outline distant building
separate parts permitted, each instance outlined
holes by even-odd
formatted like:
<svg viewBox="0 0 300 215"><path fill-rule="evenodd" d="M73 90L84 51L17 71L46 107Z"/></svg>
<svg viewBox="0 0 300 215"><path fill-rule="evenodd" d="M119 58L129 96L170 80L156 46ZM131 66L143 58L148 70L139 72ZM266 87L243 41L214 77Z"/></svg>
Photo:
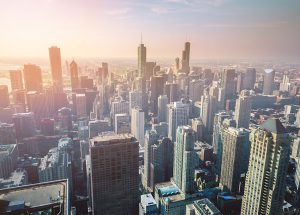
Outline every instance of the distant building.
<svg viewBox="0 0 300 215"><path fill-rule="evenodd" d="M6 85L0 85L0 108L5 108L9 106L10 104L8 89L8 86Z"/></svg>
<svg viewBox="0 0 300 215"><path fill-rule="evenodd" d="M125 113L121 113L123 114L116 114L115 116L115 120L114 122L115 128L114 130L116 134L132 133L131 132L130 118L129 114Z"/></svg>
<svg viewBox="0 0 300 215"><path fill-rule="evenodd" d="M146 48L142 42L141 40L141 43L138 48L138 72L140 77L144 77L145 76L146 68Z"/></svg>
<svg viewBox="0 0 300 215"><path fill-rule="evenodd" d="M165 95L160 95L158 98L158 122L166 122L167 120L167 113L168 97Z"/></svg>
<svg viewBox="0 0 300 215"><path fill-rule="evenodd" d="M42 76L42 72L40 67L36 65L30 64L26 64L24 65L23 74L24 78L25 88L27 91L36 91L41 92L43 88Z"/></svg>
<svg viewBox="0 0 300 215"><path fill-rule="evenodd" d="M263 86L263 94L266 95L272 95L273 93L274 87L274 83L275 71L272 69L266 69L264 70L264 74L263 79L264 77Z"/></svg>
<svg viewBox="0 0 300 215"><path fill-rule="evenodd" d="M141 146L144 146L145 131L144 127L145 123L145 116L143 110L139 108L134 108L130 111L132 112L131 119L131 132L135 137Z"/></svg>
<svg viewBox="0 0 300 215"><path fill-rule="evenodd" d="M62 89L63 86L62 71L61 59L60 48L54 46L49 48L49 54L51 71L53 84L56 87L58 87L58 89Z"/></svg>
<svg viewBox="0 0 300 215"><path fill-rule="evenodd" d="M16 133L15 128L13 124L1 123L0 121L0 145L11 144L15 144L16 142Z"/></svg>
<svg viewBox="0 0 300 215"><path fill-rule="evenodd" d="M181 60L182 66L182 72L188 74L190 71L190 42L185 42L184 50L182 52L182 62Z"/></svg>
<svg viewBox="0 0 300 215"><path fill-rule="evenodd" d="M32 112L27 112L29 113L21 113L13 114L13 121L16 131L16 136L18 140L22 139L26 137L31 137L35 135L36 133L36 129L34 115ZM29 125L31 126L28 126Z"/></svg>
<svg viewBox="0 0 300 215"><path fill-rule="evenodd" d="M76 89L80 87L78 73L78 68L77 63L73 60L70 64L70 72L71 82L71 86L72 90Z"/></svg>
<svg viewBox="0 0 300 215"><path fill-rule="evenodd" d="M11 87L12 90L17 90L24 89L23 82L22 74L21 70L10 70L9 73L10 73Z"/></svg>
<svg viewBox="0 0 300 215"><path fill-rule="evenodd" d="M251 109L251 97L250 92L246 90L242 90L239 97L236 101L235 110L235 116L236 124L237 128L244 128L248 129L249 128Z"/></svg>
<svg viewBox="0 0 300 215"><path fill-rule="evenodd" d="M233 98L235 94L236 90L236 82L235 77L236 79L236 73L234 69L227 69L223 71L222 76L222 86L225 90L225 100Z"/></svg>
<svg viewBox="0 0 300 215"><path fill-rule="evenodd" d="M197 200L192 204L186 206L186 215L222 215L222 214L218 209L209 199L205 198L204 199L198 200Z"/></svg>
<svg viewBox="0 0 300 215"><path fill-rule="evenodd" d="M17 145L15 144L10 144L8 145L0 145L0 178L2 178L7 179L14 170L16 166L18 156L18 152Z"/></svg>

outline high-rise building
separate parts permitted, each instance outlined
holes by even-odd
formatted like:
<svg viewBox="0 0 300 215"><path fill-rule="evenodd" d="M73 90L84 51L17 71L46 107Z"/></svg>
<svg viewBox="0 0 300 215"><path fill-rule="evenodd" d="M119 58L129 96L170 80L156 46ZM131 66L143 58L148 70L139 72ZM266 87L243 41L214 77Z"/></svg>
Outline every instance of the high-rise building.
<svg viewBox="0 0 300 215"><path fill-rule="evenodd" d="M30 64L26 64L25 66L24 64L23 74L24 78L25 88L27 91L36 91L41 92L43 87L42 78L42 72L40 67L36 65Z"/></svg>
<svg viewBox="0 0 300 215"><path fill-rule="evenodd" d="M144 146L144 140L145 136L144 132L145 116L143 110L139 108L134 108L132 109L131 122L131 132L133 135L137 140L139 142L141 146Z"/></svg>
<svg viewBox="0 0 300 215"><path fill-rule="evenodd" d="M85 94L73 94L73 102L75 113L78 117L83 117L87 116L86 102L86 98Z"/></svg>
<svg viewBox="0 0 300 215"><path fill-rule="evenodd" d="M62 89L63 86L62 73L61 57L60 48L54 46L49 48L49 54L50 62L52 77L53 85L59 88L60 89Z"/></svg>
<svg viewBox="0 0 300 215"><path fill-rule="evenodd" d="M189 82L189 97L193 102L198 101L202 100L201 99L202 94L203 96L204 84L205 84L203 80L193 80Z"/></svg>
<svg viewBox="0 0 300 215"><path fill-rule="evenodd" d="M144 77L145 76L146 68L146 48L142 42L141 42L140 46L138 48L138 72L140 77Z"/></svg>
<svg viewBox="0 0 300 215"><path fill-rule="evenodd" d="M16 167L17 160L18 156L18 149L16 144L7 144L5 145L0 145L0 178L8 178L12 172L13 172Z"/></svg>
<svg viewBox="0 0 300 215"><path fill-rule="evenodd" d="M194 203L186 206L186 215L222 215L222 214L218 209L209 199L205 198L203 199L194 201Z"/></svg>
<svg viewBox="0 0 300 215"><path fill-rule="evenodd" d="M22 74L21 70L11 70L9 71L10 73L11 89L14 90L23 89L23 83Z"/></svg>
<svg viewBox="0 0 300 215"><path fill-rule="evenodd" d="M247 90L242 90L239 97L236 101L235 112L235 116L236 124L237 128L249 128L250 119L251 109L251 99L250 92Z"/></svg>
<svg viewBox="0 0 300 215"><path fill-rule="evenodd" d="M230 127L224 130L223 137L223 146L222 165L220 179L220 183L223 187L223 189L233 192L239 192L240 177L242 173L246 173L247 170L250 153L249 131L243 128L236 128Z"/></svg>
<svg viewBox="0 0 300 215"><path fill-rule="evenodd" d="M145 113L146 106L145 101L146 103L146 95L141 91L130 91L129 94L129 102L130 116L131 114L131 110L136 107L140 108L141 110L142 108Z"/></svg>
<svg viewBox="0 0 300 215"><path fill-rule="evenodd" d="M72 90L79 88L80 85L79 84L78 69L77 63L73 60L70 64L70 70L71 82L71 86Z"/></svg>
<svg viewBox="0 0 300 215"><path fill-rule="evenodd" d="M116 134L129 133L131 132L130 118L129 114L125 113L121 113L119 114L115 114L114 129L114 130Z"/></svg>
<svg viewBox="0 0 300 215"><path fill-rule="evenodd" d="M202 119L205 129L206 134L204 138L207 139L213 131L213 127L214 117L217 111L218 105L217 98L213 96L207 95L201 97L201 111L200 116Z"/></svg>
<svg viewBox="0 0 300 215"><path fill-rule="evenodd" d="M182 192L186 194L190 194L194 192L194 177L195 163L195 159L196 153L195 155L194 147L195 137L194 132L190 126L179 126L177 130L176 139L174 146L174 156L173 173L173 177L172 179L176 185Z"/></svg>
<svg viewBox="0 0 300 215"><path fill-rule="evenodd" d="M156 62L146 62L146 67L145 74L144 76L145 80L150 80L150 78L153 74L154 67L156 66Z"/></svg>
<svg viewBox="0 0 300 215"><path fill-rule="evenodd" d="M190 42L185 42L184 50L182 52L182 72L188 74L190 71Z"/></svg>
<svg viewBox="0 0 300 215"><path fill-rule="evenodd" d="M264 77L263 86L263 94L266 95L272 95L274 88L274 83L275 71L272 69L266 69L264 70L264 74L263 79Z"/></svg>
<svg viewBox="0 0 300 215"><path fill-rule="evenodd" d="M156 76L152 76L150 80L151 90L150 102L151 106L151 110L153 113L157 113L158 104L158 99L159 95L163 95L164 83L164 77L160 75L154 75Z"/></svg>
<svg viewBox="0 0 300 215"><path fill-rule="evenodd" d="M166 122L167 120L167 111L168 97L165 95L160 95L158 98L158 113L157 118L158 116L158 122Z"/></svg>
<svg viewBox="0 0 300 215"><path fill-rule="evenodd" d="M9 98L8 87L7 85L0 85L0 108L5 108L9 106L10 104Z"/></svg>
<svg viewBox="0 0 300 215"><path fill-rule="evenodd" d="M288 134L286 130L278 119L270 118L251 134L251 150L248 169L246 177L245 188L243 197L241 215L260 214L276 214L281 211L286 189L286 182L287 168L289 160L289 145Z"/></svg>
<svg viewBox="0 0 300 215"><path fill-rule="evenodd" d="M16 142L16 135L15 128L13 124L1 123L0 121L0 145L13 144L17 143Z"/></svg>
<svg viewBox="0 0 300 215"><path fill-rule="evenodd" d="M167 95L169 102L174 102L179 100L179 85L176 83L167 83L169 82L165 83L164 88L164 94Z"/></svg>
<svg viewBox="0 0 300 215"><path fill-rule="evenodd" d="M29 113L18 113L13 115L13 121L16 131L16 136L18 140L22 139L26 137L31 137L35 135L36 133L36 129L34 115L32 112L27 112ZM31 126L28 126L29 125Z"/></svg>
<svg viewBox="0 0 300 215"><path fill-rule="evenodd" d="M93 215L104 214L116 215L119 214L138 214L139 194L138 187L139 183L138 170L139 144L134 137L128 134L106 134L108 135L99 136L91 139L90 146L91 183Z"/></svg>
<svg viewBox="0 0 300 215"><path fill-rule="evenodd" d="M89 121L89 138L92 138L97 136L103 132L106 132L110 130L109 121L107 120L91 120L93 121Z"/></svg>
<svg viewBox="0 0 300 215"><path fill-rule="evenodd" d="M184 125L188 125L189 113L189 105L184 103L181 101L179 102L175 102L171 104L168 105L168 122L169 126L168 131L168 137L173 141L177 140L176 139L176 130L178 127L179 126Z"/></svg>
<svg viewBox="0 0 300 215"><path fill-rule="evenodd" d="M222 74L222 86L225 90L225 100L233 98L235 94L236 90L236 83L235 76L236 78L236 73L234 69L226 69Z"/></svg>
<svg viewBox="0 0 300 215"><path fill-rule="evenodd" d="M254 68L247 68L247 70L246 70L243 83L244 89L251 90L255 89L254 88L254 86L256 82L256 69Z"/></svg>
<svg viewBox="0 0 300 215"><path fill-rule="evenodd" d="M284 73L282 81L280 84L279 90L285 92L289 92L291 88L290 78L288 74L289 73Z"/></svg>
<svg viewBox="0 0 300 215"><path fill-rule="evenodd" d="M125 113L129 114L129 102L124 100L120 97L117 97L112 101L111 106L111 110L110 114L112 119L115 119L115 116L116 114Z"/></svg>

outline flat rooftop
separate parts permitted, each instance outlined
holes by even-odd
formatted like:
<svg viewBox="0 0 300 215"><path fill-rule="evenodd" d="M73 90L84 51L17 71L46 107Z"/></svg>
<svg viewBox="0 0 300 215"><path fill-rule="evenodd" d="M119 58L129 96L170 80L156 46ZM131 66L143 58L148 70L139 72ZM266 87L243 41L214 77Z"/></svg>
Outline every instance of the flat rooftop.
<svg viewBox="0 0 300 215"><path fill-rule="evenodd" d="M7 207L0 207L0 212L9 212L15 210L15 208L19 209L26 208L35 208L40 206L58 204L64 203L64 211L67 212L68 210L68 184L67 180L58 180L60 181L55 181L24 186L0 190L0 201L1 205L6 202Z"/></svg>
<svg viewBox="0 0 300 215"><path fill-rule="evenodd" d="M130 133L118 134L113 133L109 132L110 133L103 133L100 135L91 139L90 142L91 142L91 146L94 147L98 145L104 145L117 143L132 142L136 142L136 138L131 134Z"/></svg>

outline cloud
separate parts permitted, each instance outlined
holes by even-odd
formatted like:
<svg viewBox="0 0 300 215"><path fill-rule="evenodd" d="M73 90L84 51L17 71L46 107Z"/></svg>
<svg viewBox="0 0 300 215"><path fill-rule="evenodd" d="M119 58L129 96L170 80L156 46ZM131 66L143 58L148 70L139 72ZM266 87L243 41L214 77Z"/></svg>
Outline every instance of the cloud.
<svg viewBox="0 0 300 215"><path fill-rule="evenodd" d="M124 8L121 8L112 10L106 11L106 14L113 16L124 15L128 14L128 13L130 10L130 8L126 8L128 7Z"/></svg>
<svg viewBox="0 0 300 215"><path fill-rule="evenodd" d="M151 10L153 13L160 14L164 14L169 12L168 9L163 7L155 6L156 7L152 7Z"/></svg>
<svg viewBox="0 0 300 215"><path fill-rule="evenodd" d="M274 22L269 22L251 23L246 23L242 24L238 23L211 23L202 25L199 27L210 28L278 28L283 26L284 25L288 24L288 22L284 21L272 21Z"/></svg>
<svg viewBox="0 0 300 215"><path fill-rule="evenodd" d="M192 6L203 5L208 5L212 6L217 7L221 6L229 0L165 0L166 2L171 3L183 4Z"/></svg>

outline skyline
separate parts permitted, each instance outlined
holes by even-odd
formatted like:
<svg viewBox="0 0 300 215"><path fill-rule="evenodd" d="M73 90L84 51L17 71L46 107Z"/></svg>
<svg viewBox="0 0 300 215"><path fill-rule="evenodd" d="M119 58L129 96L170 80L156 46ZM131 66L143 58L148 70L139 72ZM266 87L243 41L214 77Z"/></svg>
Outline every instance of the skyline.
<svg viewBox="0 0 300 215"><path fill-rule="evenodd" d="M92 0L87 3L82 1L73 1L67 0L63 1L51 0L35 1L37 0L19 1L14 0L7 2L3 1L0 13L9 18L0 20L2 37L0 43L1 48L0 53L0 58L13 57L33 57L48 58L47 48L54 46L60 47L62 58L77 58L86 57L109 58L136 58L137 47L140 42L141 31L143 35L143 42L147 48L149 58L155 59L180 57L183 43L188 40L192 43L191 53L192 59L247 59L272 58L299 59L300 53L300 34L299 15L300 2L295 0L281 1L260 1L242 2L235 0L166 0L142 1L130 0L109 2Z"/></svg>

